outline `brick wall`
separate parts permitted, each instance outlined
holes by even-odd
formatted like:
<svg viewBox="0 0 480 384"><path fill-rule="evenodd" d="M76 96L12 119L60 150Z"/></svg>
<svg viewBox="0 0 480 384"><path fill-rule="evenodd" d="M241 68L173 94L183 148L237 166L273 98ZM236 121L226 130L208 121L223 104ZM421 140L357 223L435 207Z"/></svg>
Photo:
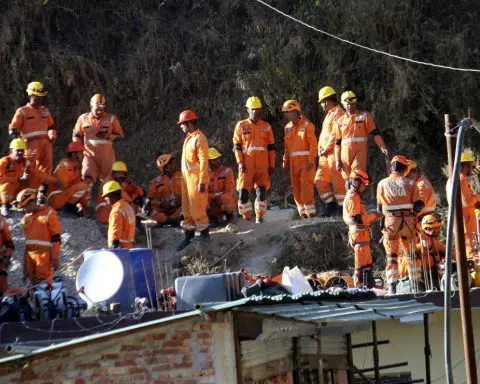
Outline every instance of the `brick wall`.
<svg viewBox="0 0 480 384"><path fill-rule="evenodd" d="M232 324L227 317L223 320L220 316L214 321L203 320L199 317L185 319L180 322L161 324L145 330L136 330L130 333L117 334L107 339L96 340L37 356L13 361L0 365L0 383L68 384L107 383L207 384L212 383L235 383L235 359Z"/></svg>

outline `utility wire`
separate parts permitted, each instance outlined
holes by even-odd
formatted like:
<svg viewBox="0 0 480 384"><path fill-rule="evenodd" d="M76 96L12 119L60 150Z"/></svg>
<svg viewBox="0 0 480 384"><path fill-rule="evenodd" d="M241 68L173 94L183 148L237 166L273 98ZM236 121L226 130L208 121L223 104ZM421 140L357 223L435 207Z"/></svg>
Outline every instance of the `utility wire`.
<svg viewBox="0 0 480 384"><path fill-rule="evenodd" d="M340 41L369 51L405 61L416 64L438 68L464 72L474 72L479 73L480 69L464 68L441 65L433 63L415 60L386 52L360 44L348 40L332 34L308 24L307 23L292 16L278 9L262 0L254 0L257 2L278 13L279 14L315 31Z"/></svg>

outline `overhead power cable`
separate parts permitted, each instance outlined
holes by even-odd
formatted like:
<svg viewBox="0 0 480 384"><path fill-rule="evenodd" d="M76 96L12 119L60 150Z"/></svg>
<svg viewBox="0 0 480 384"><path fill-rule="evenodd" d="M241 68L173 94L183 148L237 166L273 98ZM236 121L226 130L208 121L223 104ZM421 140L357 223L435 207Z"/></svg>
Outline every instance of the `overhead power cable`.
<svg viewBox="0 0 480 384"><path fill-rule="evenodd" d="M284 12L278 9L262 0L254 0L257 2L276 12L281 15L294 21L302 25L315 31L340 41L357 47L363 49L397 59L416 64L438 68L456 71L467 72L480 72L480 69L466 68L454 67L416 60L383 51L360 44L348 40L332 34L328 32L315 27Z"/></svg>

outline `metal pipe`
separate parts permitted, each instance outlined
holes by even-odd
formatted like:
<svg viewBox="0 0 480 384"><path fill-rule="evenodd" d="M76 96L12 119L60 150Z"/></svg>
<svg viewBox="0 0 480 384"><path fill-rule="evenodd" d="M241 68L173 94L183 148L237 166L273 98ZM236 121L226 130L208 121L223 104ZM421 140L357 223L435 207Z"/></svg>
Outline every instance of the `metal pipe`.
<svg viewBox="0 0 480 384"><path fill-rule="evenodd" d="M452 231L455 239L455 248L457 252L457 271L459 279L459 292L465 363L467 384L478 384L476 365L475 352L469 291L469 287L468 272L466 264L467 260L465 249L465 236L463 224L463 219L461 195L458 191L460 168L460 160L465 132L471 125L471 119L464 119L460 122L458 133L455 152L455 156L453 156L453 145L447 144L447 148L451 154L449 160L455 159L454 163L448 163L451 170L450 201L448 213L447 243L446 266L450 267L452 255ZM445 354L450 353L450 327L451 301L449 307L445 307L445 343L449 343L445 345ZM453 376L450 356L450 361L446 362L447 384L453 384ZM450 275L446 273L446 286L444 294L444 299L449 301L451 288L450 281ZM447 129L446 133L447 139L447 143L453 138Z"/></svg>
<svg viewBox="0 0 480 384"><path fill-rule="evenodd" d="M374 344L370 342L368 343L364 343L352 345L351 348L353 349L366 347L370 347L374 345ZM383 345L388 344L391 342L388 340L379 340L378 342L377 340L377 345Z"/></svg>
<svg viewBox="0 0 480 384"><path fill-rule="evenodd" d="M378 369L381 370L396 368L406 366L408 366L408 362L403 362L399 363L391 364L387 365L379 366ZM360 369L359 368L358 372L365 373L375 371L376 368L374 367L370 367L372 368Z"/></svg>
<svg viewBox="0 0 480 384"><path fill-rule="evenodd" d="M430 363L431 353L429 339L429 333L428 314L424 314L423 318L424 332L424 350L425 360L426 380L426 384L431 384L431 372Z"/></svg>

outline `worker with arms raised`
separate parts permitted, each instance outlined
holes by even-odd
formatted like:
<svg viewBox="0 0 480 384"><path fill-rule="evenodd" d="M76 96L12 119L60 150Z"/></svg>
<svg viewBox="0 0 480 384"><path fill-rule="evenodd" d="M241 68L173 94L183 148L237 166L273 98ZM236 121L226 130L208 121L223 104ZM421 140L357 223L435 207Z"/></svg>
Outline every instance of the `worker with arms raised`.
<svg viewBox="0 0 480 384"><path fill-rule="evenodd" d="M201 239L206 240L210 238L209 231L209 223L207 214L209 173L208 168L208 142L206 137L197 125L198 116L193 110L186 110L180 113L178 123L186 136L183 146L181 164L183 182L182 187L182 210L184 217L183 225L184 233L184 240L178 245L177 250L181 250L188 246L195 235L197 229L200 233Z"/></svg>
<svg viewBox="0 0 480 384"><path fill-rule="evenodd" d="M124 137L123 130L116 116L106 112L107 102L105 96L96 93L90 100L90 105L91 111L80 116L77 121L73 131L73 141L79 141L83 140L85 148L82 166L82 177L89 186L89 198L91 194L91 189L98 177L104 184L111 175L112 166L115 161L115 154L113 146L113 142L118 139Z"/></svg>
<svg viewBox="0 0 480 384"><path fill-rule="evenodd" d="M84 147L82 143L77 141L69 144L67 148L67 157L62 159L54 170L54 175L62 186L62 190L53 184L49 186L48 199L50 206L57 210L67 206L68 210L75 213L79 216L83 216L84 212L88 205L87 196L87 192L88 186L81 178L80 170L83 159L83 155Z"/></svg>
<svg viewBox="0 0 480 384"><path fill-rule="evenodd" d="M411 182L405 175L408 165L408 160L403 156L395 156L391 161L391 174L379 182L377 188L377 211L383 213L385 217L384 223L382 227L383 241L387 260L386 273L388 288L388 293L391 295L396 293L396 286L401 275L399 268L399 264L405 265L402 270L407 271L416 258L414 254L416 241L415 242L416 231L417 215L424 207L424 203L421 199L417 185ZM400 244L404 252L401 260L399 260Z"/></svg>
<svg viewBox="0 0 480 384"><path fill-rule="evenodd" d="M8 216L11 205L20 191L26 188L30 188L36 190L40 187L41 183L56 183L58 188L62 186L57 182L56 178L38 169L27 149L27 144L22 138L16 138L11 141L10 146L10 154L0 160L0 199L2 204L1 211L1 216Z"/></svg>
<svg viewBox="0 0 480 384"><path fill-rule="evenodd" d="M25 189L18 194L17 199L17 207L25 211L25 215L22 221L25 238L24 271L24 279L28 278L32 284L37 284L45 281L52 287L53 275L53 271L57 271L59 267L61 250L61 226L56 211L52 208L45 205L38 205L36 201L36 190L30 189Z"/></svg>
<svg viewBox="0 0 480 384"><path fill-rule="evenodd" d="M121 161L116 161L112 166L112 171L111 176L108 181L114 180L120 184L122 188L122 199L129 203L132 207L135 213L140 212L143 205L144 193L143 188L135 183L133 179L129 175L127 165ZM97 221L103 224L108 223L110 212L112 208L100 191L97 197L95 206L96 210Z"/></svg>
<svg viewBox="0 0 480 384"><path fill-rule="evenodd" d="M341 106L337 103L336 92L331 86L326 86L319 90L318 100L325 114L318 143L318 154L319 158L318 167L315 177L315 183L319 197L326 205L326 211L322 216L327 217L335 215L337 212L341 214L344 199L346 194L345 182L341 174L336 168L334 148L335 146L335 129L337 120L346 113Z"/></svg>
<svg viewBox="0 0 480 384"><path fill-rule="evenodd" d="M301 218L308 218L316 215L316 211L314 194L315 162L317 151L317 142L314 125L302 114L300 105L297 100L287 100L281 108L285 118L288 122L285 127L284 140L284 146L285 150L283 158L283 168L285 173L290 172L291 185L297 209Z"/></svg>
<svg viewBox="0 0 480 384"><path fill-rule="evenodd" d="M375 142L385 156L388 157L388 152L379 131L376 127L372 115L368 112L357 109L357 98L354 92L350 91L344 91L341 96L341 101L347 113L337 119L335 134L335 149L336 167L338 171L343 170L348 178L351 171L358 169L366 171L368 140L369 135L373 136Z"/></svg>
<svg viewBox="0 0 480 384"><path fill-rule="evenodd" d="M349 243L354 250L355 264L354 280L356 288L364 286L371 288L374 286L373 272L372 274L373 263L370 245L371 236L370 233L370 224L384 215L380 213L367 214L363 201L362 195L366 187L371 183L368 174L361 170L355 170L351 172L349 183L350 187L347 193L344 201L343 216L344 221L349 227Z"/></svg>
<svg viewBox="0 0 480 384"><path fill-rule="evenodd" d="M233 195L235 188L235 183L232 168L227 167L222 164L222 155L216 148L212 147L208 151L210 174L210 180L208 189L209 201L208 216L213 220L218 222L219 218L225 215L225 219L230 222L233 218L234 212L237 204Z"/></svg>
<svg viewBox="0 0 480 384"><path fill-rule="evenodd" d="M163 154L156 159L157 168L161 174L151 181L149 186L147 198L144 205L143 212L149 219L154 220L160 225L169 224L179 224L182 211L181 209L182 189L182 173L178 171L175 162L175 157L171 154Z"/></svg>
<svg viewBox="0 0 480 384"><path fill-rule="evenodd" d="M56 139L57 135L54 125L54 121L50 112L44 105L44 99L48 93L45 89L43 83L35 81L28 84L26 92L29 97L29 103L17 110L9 126L9 132L13 139L21 136L27 143L29 150L35 153L36 165L39 170L51 175L53 164L53 151L52 146Z"/></svg>
<svg viewBox="0 0 480 384"><path fill-rule="evenodd" d="M135 213L131 205L122 198L122 190L121 185L117 182L112 180L104 184L102 190L102 195L111 207L108 224L108 248L117 248L130 249L135 247L135 230L136 228Z"/></svg>

